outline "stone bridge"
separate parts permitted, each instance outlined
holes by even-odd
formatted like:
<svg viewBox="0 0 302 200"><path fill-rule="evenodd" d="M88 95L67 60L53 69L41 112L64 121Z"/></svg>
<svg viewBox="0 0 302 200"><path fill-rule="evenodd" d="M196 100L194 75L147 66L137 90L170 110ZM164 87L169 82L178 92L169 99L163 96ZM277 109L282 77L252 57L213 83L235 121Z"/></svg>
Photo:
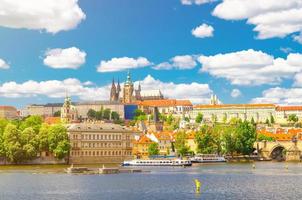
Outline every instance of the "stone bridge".
<svg viewBox="0 0 302 200"><path fill-rule="evenodd" d="M300 161L301 159L302 145L302 141L298 140L299 141L279 141L271 142L267 141L255 142L254 147L256 149L257 149L258 154L264 158L269 159L277 160L296 161Z"/></svg>

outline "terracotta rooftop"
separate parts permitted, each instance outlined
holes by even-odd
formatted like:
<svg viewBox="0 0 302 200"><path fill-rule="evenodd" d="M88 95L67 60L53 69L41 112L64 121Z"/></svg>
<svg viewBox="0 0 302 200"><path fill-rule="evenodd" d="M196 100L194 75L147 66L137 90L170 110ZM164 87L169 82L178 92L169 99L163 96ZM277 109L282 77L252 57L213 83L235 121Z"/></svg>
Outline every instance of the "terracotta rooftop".
<svg viewBox="0 0 302 200"><path fill-rule="evenodd" d="M191 102L192 101L187 100L183 100L169 99L164 99L160 100L146 100L138 102L136 103L141 106L159 107L167 107L172 106L170 107L177 106L193 106Z"/></svg>
<svg viewBox="0 0 302 200"><path fill-rule="evenodd" d="M144 144L153 143L153 141L145 135L143 135L139 138L140 139L134 142L134 143L139 144L137 143L141 144Z"/></svg>
<svg viewBox="0 0 302 200"><path fill-rule="evenodd" d="M225 104L213 105L207 104L209 105L195 105L194 108L208 109L209 108L218 108L216 109L221 108L249 108L266 107L277 107L273 104Z"/></svg>
<svg viewBox="0 0 302 200"><path fill-rule="evenodd" d="M16 110L16 108L12 106L0 106L0 109L7 109Z"/></svg>
<svg viewBox="0 0 302 200"><path fill-rule="evenodd" d="M302 106L277 106L276 110L279 111L302 111Z"/></svg>

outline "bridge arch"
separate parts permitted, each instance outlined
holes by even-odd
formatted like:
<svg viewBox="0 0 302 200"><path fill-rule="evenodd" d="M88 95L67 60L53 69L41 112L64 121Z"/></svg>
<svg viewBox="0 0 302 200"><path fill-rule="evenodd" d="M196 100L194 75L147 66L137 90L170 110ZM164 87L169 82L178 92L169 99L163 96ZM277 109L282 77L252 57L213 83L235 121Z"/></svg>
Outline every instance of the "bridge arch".
<svg viewBox="0 0 302 200"><path fill-rule="evenodd" d="M269 155L271 159L279 161L282 161L286 159L286 156L284 152L286 151L286 148L282 145L278 144L276 145L273 147L272 147Z"/></svg>

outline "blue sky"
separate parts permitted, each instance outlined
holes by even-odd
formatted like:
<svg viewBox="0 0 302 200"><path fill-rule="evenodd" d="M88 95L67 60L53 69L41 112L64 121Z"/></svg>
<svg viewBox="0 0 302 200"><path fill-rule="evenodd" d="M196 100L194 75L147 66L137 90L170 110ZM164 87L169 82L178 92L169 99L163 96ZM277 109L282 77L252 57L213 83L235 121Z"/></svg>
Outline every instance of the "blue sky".
<svg viewBox="0 0 302 200"><path fill-rule="evenodd" d="M0 16L0 57L5 63L6 69L0 69L0 103L21 107L29 103L61 102L66 90L71 94L74 100L84 100L103 99L108 96L108 87L113 77L123 82L126 76L127 69L130 69L134 81L142 80L144 89L160 88L168 98L192 98L195 103L206 103L211 93L215 93L223 103L270 102L284 104L300 104L302 93L299 78L302 71L302 46L299 41L302 25L294 28L286 26L292 23L290 13L285 20L278 18L282 11L289 12L293 9L302 8L300 0L290 0L292 4L276 8L271 4L271 9L261 10L261 1L255 1L254 5L242 3L246 11L241 16L232 16L236 9L228 1L192 0L103 0L78 1L70 0L70 5L62 5L62 9L58 13L77 7L83 12L79 14L70 13L70 21L65 22L59 17L53 20L54 25L39 22L39 16L43 19L54 16L47 16L47 10L55 11L56 7L50 5L48 9L36 0L29 0L25 8L29 11L20 12L9 10L7 16ZM70 53L77 57L80 51L85 54L84 58L71 62L72 57L58 61L54 58L50 64L45 64L45 58L58 51L71 48L75 47L78 51ZM192 30L203 24L214 29L209 36L196 37L192 34ZM179 66L171 60L176 56L191 56L194 66ZM106 66L107 72L97 70L102 60L105 64L115 57L123 70L118 69L110 70L111 65ZM170 63L170 69L156 70L152 68L164 62ZM26 23L29 13L39 9L32 24ZM12 1L11 8L23 8L20 3ZM268 25L265 30L253 30L257 25ZM288 63L281 62L277 67L273 63L278 57ZM294 54L294 64L286 59L289 54ZM227 73L222 71L232 68L235 64L235 75L231 71ZM137 65L138 57L146 58L143 63ZM218 72L215 64L217 60L223 63L217 64L221 67ZM62 83L64 79L72 79L70 84ZM276 14L268 20L264 15ZM219 6L223 7L214 14L214 10ZM54 80L59 81L54 84L50 82L40 83ZM37 86L41 91L32 91ZM286 97L278 97L277 94L284 94ZM61 25L58 29L53 29L57 24ZM125 57L132 60L118 60ZM257 74L262 69L265 73ZM278 26L284 31L276 30ZM10 19L15 16L16 22ZM258 76L263 80L257 81ZM274 80L269 80L272 75ZM250 81L243 82L246 78ZM223 56L217 57L218 53ZM204 58L201 63L200 57Z"/></svg>

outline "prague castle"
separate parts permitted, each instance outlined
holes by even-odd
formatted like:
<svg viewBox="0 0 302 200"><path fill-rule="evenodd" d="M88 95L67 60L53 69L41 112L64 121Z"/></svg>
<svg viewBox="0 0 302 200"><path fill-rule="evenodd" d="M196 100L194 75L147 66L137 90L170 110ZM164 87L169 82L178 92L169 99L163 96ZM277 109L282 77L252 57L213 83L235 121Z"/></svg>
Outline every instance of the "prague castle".
<svg viewBox="0 0 302 200"><path fill-rule="evenodd" d="M110 93L110 102L118 102L126 104L132 104L138 101L151 100L157 100L164 99L164 97L160 90L150 90L142 91L140 83L139 84L137 89L134 88L134 83L132 82L130 72L128 72L126 80L123 86L122 95L121 94L121 87L119 81L118 82L116 86L114 79L113 79L111 88Z"/></svg>

